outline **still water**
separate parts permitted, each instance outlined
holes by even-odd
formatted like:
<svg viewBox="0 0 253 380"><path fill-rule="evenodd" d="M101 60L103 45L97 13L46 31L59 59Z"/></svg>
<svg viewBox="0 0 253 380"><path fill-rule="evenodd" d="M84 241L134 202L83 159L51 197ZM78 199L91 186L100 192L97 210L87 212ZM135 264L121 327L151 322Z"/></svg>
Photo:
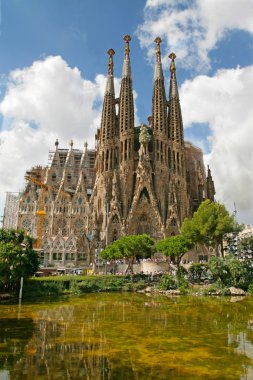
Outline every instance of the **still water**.
<svg viewBox="0 0 253 380"><path fill-rule="evenodd" d="M94 294L67 298L52 301L48 300L23 303L22 306L5 304L0 305L0 380L28 379L35 380L57 380L74 379L104 380L153 379L157 380L176 379L253 379L253 297L233 302L228 298L190 297L169 298L165 297L150 297L140 294L124 294Z"/></svg>

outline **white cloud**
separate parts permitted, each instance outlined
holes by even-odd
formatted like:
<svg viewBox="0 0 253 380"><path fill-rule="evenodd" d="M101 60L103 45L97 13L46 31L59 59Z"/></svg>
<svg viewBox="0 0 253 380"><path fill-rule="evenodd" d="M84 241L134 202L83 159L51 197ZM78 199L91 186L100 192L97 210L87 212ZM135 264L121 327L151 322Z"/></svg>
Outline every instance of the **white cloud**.
<svg viewBox="0 0 253 380"><path fill-rule="evenodd" d="M70 140L74 139L74 147L82 149L84 141L88 141L90 147L94 147L94 138L96 130L100 125L101 109L106 81L106 76L98 74L93 81L82 78L80 71L76 68L70 68L66 62L59 56L52 56L35 62L29 67L17 69L10 73L8 79L5 84L6 92L0 104L0 112L3 116L2 127L0 131L0 209L4 207L4 192L22 190L24 183L24 175L26 170L35 165L46 165L49 149L54 143L57 137L60 143L60 148L67 148ZM117 97L120 89L120 79L115 77L115 92Z"/></svg>
<svg viewBox="0 0 253 380"><path fill-rule="evenodd" d="M94 110L94 103L100 95L99 83L86 80L82 78L78 68L70 68L60 56L55 57L48 57L44 60L34 62L32 66L22 69L18 69L10 73L8 88L4 98L0 106L0 112L6 117L11 118L17 121L21 120L30 123L35 123L40 130L47 134L52 132L66 143L66 141L72 138L77 139L92 139L94 132L93 119L98 115L98 111Z"/></svg>
<svg viewBox="0 0 253 380"><path fill-rule="evenodd" d="M182 110L185 127L190 127L192 123L208 123L212 133L210 138L211 152L207 158L212 170L217 192L216 196L217 200L225 203L232 212L234 201L238 209L238 214L241 221L253 224L253 199L252 195L253 183L252 169L253 167L253 135L252 131L253 125L252 91L253 85L253 66L244 68L239 68L227 70L219 70L213 77L203 76L198 76L191 80L185 81L180 89Z"/></svg>
<svg viewBox="0 0 253 380"><path fill-rule="evenodd" d="M94 137L96 129L100 126L101 103L103 98L106 77L98 74L93 82L82 78L80 72L77 68L71 68L59 55L34 62L31 66L23 69L17 69L10 73L6 86L6 92L0 104L0 112L3 118L0 134L0 205L2 209L4 202L4 192L9 191L17 191L22 190L24 183L23 177L26 169L39 164L46 165L47 161L49 148L53 146L55 139L59 137L60 147L67 147L70 139L74 139L74 147L82 149L84 141L88 140L89 146L94 146ZM119 79L115 78L115 88L119 91Z"/></svg>
<svg viewBox="0 0 253 380"><path fill-rule="evenodd" d="M190 2L183 0L147 0L146 6L144 12L144 21L139 27L137 31L137 35L143 48L146 48L149 59L154 58L154 45L152 42L157 35L161 37L165 43L165 55L167 55L174 50L179 58L179 64L187 68L193 68L205 72L210 68L209 52L215 48L229 30L239 29L253 34L253 4L252 0L194 0ZM164 57L164 64L168 64L168 59Z"/></svg>

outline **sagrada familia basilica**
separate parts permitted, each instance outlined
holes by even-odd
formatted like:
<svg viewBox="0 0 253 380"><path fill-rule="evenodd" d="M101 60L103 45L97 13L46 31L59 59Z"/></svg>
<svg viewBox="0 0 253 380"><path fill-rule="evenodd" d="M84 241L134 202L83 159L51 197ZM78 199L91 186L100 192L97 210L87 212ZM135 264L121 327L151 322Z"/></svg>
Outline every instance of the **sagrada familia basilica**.
<svg viewBox="0 0 253 380"><path fill-rule="evenodd" d="M27 185L19 201L18 220L18 227L24 228L35 237L41 234L41 247L45 256L45 262L49 264L66 264L71 262L77 265L91 262L96 245L104 246L124 235L146 233L157 239L177 234L185 217L190 217L204 199L214 199L215 190L210 170L205 171L201 149L184 140L184 131L176 76L175 53L170 53L170 85L168 99L166 96L165 83L161 60L160 37L155 38L156 48L152 102L152 116L148 116L148 123L138 126L134 126L134 106L130 57L130 36L124 36L125 45L121 84L119 98L115 98L114 82L113 48L108 51L109 57L107 81L105 89L101 121L101 125L95 136L95 149L89 150L86 143L83 151L74 148L71 141L69 149L60 149L58 139L55 143L55 150L51 154L49 167L35 167L26 173ZM42 206L43 224L39 233L38 219Z"/></svg>

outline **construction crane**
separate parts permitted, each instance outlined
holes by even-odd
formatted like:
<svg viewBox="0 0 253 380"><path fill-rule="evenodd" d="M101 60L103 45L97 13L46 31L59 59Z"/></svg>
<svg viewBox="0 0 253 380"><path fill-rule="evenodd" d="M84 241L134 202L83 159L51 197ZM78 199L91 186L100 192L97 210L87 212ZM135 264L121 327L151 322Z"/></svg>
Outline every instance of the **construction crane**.
<svg viewBox="0 0 253 380"><path fill-rule="evenodd" d="M65 197L69 199L71 198L71 195L65 191L64 190L60 190L56 187L45 184L32 176L26 175L25 178L28 182L31 182L35 184L41 188L41 191L39 195L38 201L38 205L36 213L37 217L37 238L33 246L36 249L41 250L42 246L42 240L44 223L46 214L45 207L45 194L47 190L51 190L59 193Z"/></svg>

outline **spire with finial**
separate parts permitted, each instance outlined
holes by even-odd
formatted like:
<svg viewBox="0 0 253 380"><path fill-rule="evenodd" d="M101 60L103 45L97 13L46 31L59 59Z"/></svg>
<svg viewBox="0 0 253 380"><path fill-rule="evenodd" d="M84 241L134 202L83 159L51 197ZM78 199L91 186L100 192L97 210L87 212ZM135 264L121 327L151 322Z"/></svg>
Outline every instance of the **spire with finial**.
<svg viewBox="0 0 253 380"><path fill-rule="evenodd" d="M132 193L128 190L133 188L133 176L132 174L134 170L134 105L131 74L130 54L130 42L131 38L128 34L123 37L125 42L124 55L124 59L122 71L122 76L120 89L118 121L119 135L119 155L120 165L125 174L124 177L124 184L120 183L123 202L122 203L123 217L126 218L132 198Z"/></svg>
<svg viewBox="0 0 253 380"><path fill-rule="evenodd" d="M58 137L55 142L55 145L57 151L59 144L59 142Z"/></svg>
<svg viewBox="0 0 253 380"><path fill-rule="evenodd" d="M170 53L169 57L171 60L170 68L171 74L172 76L174 72L175 75L175 70L176 70L175 66L175 62L176 54L172 52L173 53Z"/></svg>
<svg viewBox="0 0 253 380"><path fill-rule="evenodd" d="M156 62L161 62L161 54L160 45L162 41L160 37L155 37L157 38L153 41L157 44L156 47Z"/></svg>
<svg viewBox="0 0 253 380"><path fill-rule="evenodd" d="M177 81L176 76L175 59L176 57L175 53L172 53L168 56L171 60L170 66L171 76L170 80L169 103L169 113L168 117L169 127L169 135L173 142L178 143L182 146L184 143L184 139L183 124L179 97Z"/></svg>
<svg viewBox="0 0 253 380"><path fill-rule="evenodd" d="M115 122L116 118L115 111L115 100L114 83L113 70L114 72L113 57L115 52L111 47L107 53L109 55L108 66L108 70L107 81L105 91L103 106L101 122L101 128L100 141L104 141L113 138L115 134Z"/></svg>
<svg viewBox="0 0 253 380"><path fill-rule="evenodd" d="M69 144L71 149L72 149L74 144L73 139L71 139Z"/></svg>
<svg viewBox="0 0 253 380"><path fill-rule="evenodd" d="M208 164L207 169L207 177L206 181L207 199L211 199L209 200L214 201L215 189L214 182L212 178L211 170L210 169Z"/></svg>
<svg viewBox="0 0 253 380"><path fill-rule="evenodd" d="M130 43L131 39L130 35L125 35L123 39L124 39L125 43L124 56L124 60L122 74L122 78L125 77L131 78L131 73L130 56Z"/></svg>
<svg viewBox="0 0 253 380"><path fill-rule="evenodd" d="M129 43L131 39L130 35L125 35L123 39L125 40L124 60L122 74L121 86L120 90L119 109L119 128L120 132L127 131L134 128L134 108L133 97L132 84L131 75L130 58L129 54L130 50Z"/></svg>
<svg viewBox="0 0 253 380"><path fill-rule="evenodd" d="M107 53L109 56L108 71L108 75L113 75L113 70L114 66L113 61L113 56L115 53L115 51L111 48L110 48Z"/></svg>
<svg viewBox="0 0 253 380"><path fill-rule="evenodd" d="M173 97L178 97L178 88L176 78L176 73L175 60L176 56L175 53L172 52L169 56L170 60L171 58L170 68L171 76L171 80L170 95Z"/></svg>
<svg viewBox="0 0 253 380"><path fill-rule="evenodd" d="M160 37L155 37L157 38L153 41L156 43L156 60L154 76L154 80L158 79L162 79L163 81L163 73L161 61L161 50L160 45L162 41Z"/></svg>
<svg viewBox="0 0 253 380"><path fill-rule="evenodd" d="M130 50L129 41L130 43L131 39L130 35L125 35L123 39L125 40L125 56L129 56Z"/></svg>
<svg viewBox="0 0 253 380"><path fill-rule="evenodd" d="M154 41L156 44L156 60L154 74L153 96L152 101L152 114L154 130L157 137L157 142L155 142L155 146L158 150L155 155L160 158L163 153L159 151L161 146L160 141L165 142L164 140L167 135L167 104L162 66L161 59L161 50L160 45L162 41L160 37L156 37Z"/></svg>
<svg viewBox="0 0 253 380"><path fill-rule="evenodd" d="M114 94L114 82L113 75L114 69L113 56L115 53L115 51L111 48L110 48L107 53L109 55L108 70L108 74L106 88L105 93L107 93Z"/></svg>

